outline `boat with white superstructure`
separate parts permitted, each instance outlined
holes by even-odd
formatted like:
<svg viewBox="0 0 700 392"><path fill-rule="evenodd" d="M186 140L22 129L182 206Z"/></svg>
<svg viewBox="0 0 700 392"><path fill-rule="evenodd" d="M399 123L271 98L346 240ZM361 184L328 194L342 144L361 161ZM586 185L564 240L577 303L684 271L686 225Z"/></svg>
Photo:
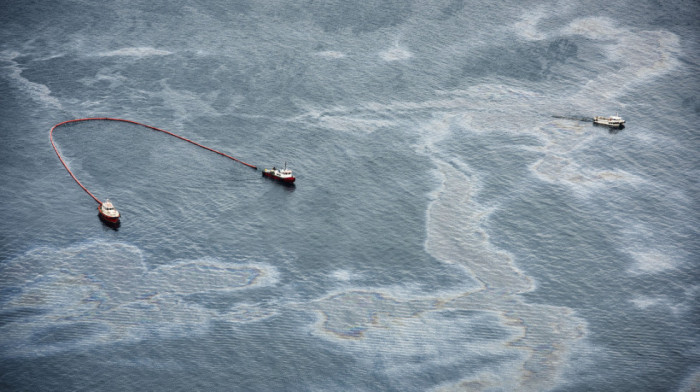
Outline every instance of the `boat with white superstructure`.
<svg viewBox="0 0 700 392"><path fill-rule="evenodd" d="M294 174L293 176L292 170L287 168L286 161L283 169L279 169L273 166L273 169L263 169L262 174L263 176L288 184L294 183L295 179Z"/></svg>
<svg viewBox="0 0 700 392"><path fill-rule="evenodd" d="M593 120L594 124L606 126L616 128L623 128L626 121L617 115L611 116L604 117L606 116L595 116Z"/></svg>
<svg viewBox="0 0 700 392"><path fill-rule="evenodd" d="M119 224L120 214L113 205L111 201L108 199L99 205L98 210L100 218L108 223L113 224Z"/></svg>

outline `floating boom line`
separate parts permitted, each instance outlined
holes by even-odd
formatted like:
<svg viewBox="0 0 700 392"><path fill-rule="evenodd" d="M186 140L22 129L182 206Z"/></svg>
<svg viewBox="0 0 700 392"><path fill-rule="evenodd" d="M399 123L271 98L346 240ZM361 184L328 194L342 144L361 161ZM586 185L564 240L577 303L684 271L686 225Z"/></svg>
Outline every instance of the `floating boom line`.
<svg viewBox="0 0 700 392"><path fill-rule="evenodd" d="M249 167L257 170L256 166L242 161L234 157L209 147L203 145L186 138L160 128L130 120L116 118L102 117L96 118L86 118L69 120L61 122L53 126L50 130L50 139L52 146L60 161L73 179L80 187L98 203L102 206L102 202L81 183L70 169L56 147L53 137L54 130L61 126L72 123L92 121L107 121L122 122L137 125L167 134L202 148L213 152Z"/></svg>

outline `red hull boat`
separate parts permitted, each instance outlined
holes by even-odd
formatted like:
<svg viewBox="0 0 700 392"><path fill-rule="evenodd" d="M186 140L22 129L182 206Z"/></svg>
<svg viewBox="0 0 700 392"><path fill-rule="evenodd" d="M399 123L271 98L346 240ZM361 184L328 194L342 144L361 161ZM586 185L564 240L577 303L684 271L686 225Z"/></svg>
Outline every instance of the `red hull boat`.
<svg viewBox="0 0 700 392"><path fill-rule="evenodd" d="M263 169L262 174L263 176L285 183L290 184L294 183L295 179L292 173L292 170L286 168L286 162L284 169L278 169L274 167L271 169Z"/></svg>
<svg viewBox="0 0 700 392"><path fill-rule="evenodd" d="M120 214L114 207L112 203L108 200L98 206L98 210L100 218L105 221L114 224L119 223Z"/></svg>

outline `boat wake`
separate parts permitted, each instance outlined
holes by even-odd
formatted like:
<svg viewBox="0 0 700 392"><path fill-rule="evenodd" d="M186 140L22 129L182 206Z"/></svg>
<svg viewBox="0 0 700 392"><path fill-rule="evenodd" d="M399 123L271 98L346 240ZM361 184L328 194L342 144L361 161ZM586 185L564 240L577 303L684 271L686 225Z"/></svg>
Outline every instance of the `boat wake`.
<svg viewBox="0 0 700 392"><path fill-rule="evenodd" d="M593 118L591 117L580 116L574 115L552 115L551 118L564 119L577 121L586 122L593 122Z"/></svg>

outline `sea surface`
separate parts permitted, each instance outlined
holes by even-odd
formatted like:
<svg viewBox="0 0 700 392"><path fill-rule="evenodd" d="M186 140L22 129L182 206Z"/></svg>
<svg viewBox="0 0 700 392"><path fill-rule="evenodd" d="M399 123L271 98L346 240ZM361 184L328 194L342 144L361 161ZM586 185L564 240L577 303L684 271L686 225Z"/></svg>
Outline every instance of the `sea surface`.
<svg viewBox="0 0 700 392"><path fill-rule="evenodd" d="M0 18L0 391L700 391L700 127L700 4L696 1L537 1L483 2L454 0L280 1L4 1ZM49 129L61 121L91 117L123 118L162 128L260 167L289 165L297 177L296 187L285 187L234 161L148 128L119 122L93 121L60 126L55 132L56 146L78 179L99 199L110 199L122 215L120 228L108 227L98 219L95 202L71 178L50 146ZM628 121L622 131L592 125L590 117L617 113Z"/></svg>

